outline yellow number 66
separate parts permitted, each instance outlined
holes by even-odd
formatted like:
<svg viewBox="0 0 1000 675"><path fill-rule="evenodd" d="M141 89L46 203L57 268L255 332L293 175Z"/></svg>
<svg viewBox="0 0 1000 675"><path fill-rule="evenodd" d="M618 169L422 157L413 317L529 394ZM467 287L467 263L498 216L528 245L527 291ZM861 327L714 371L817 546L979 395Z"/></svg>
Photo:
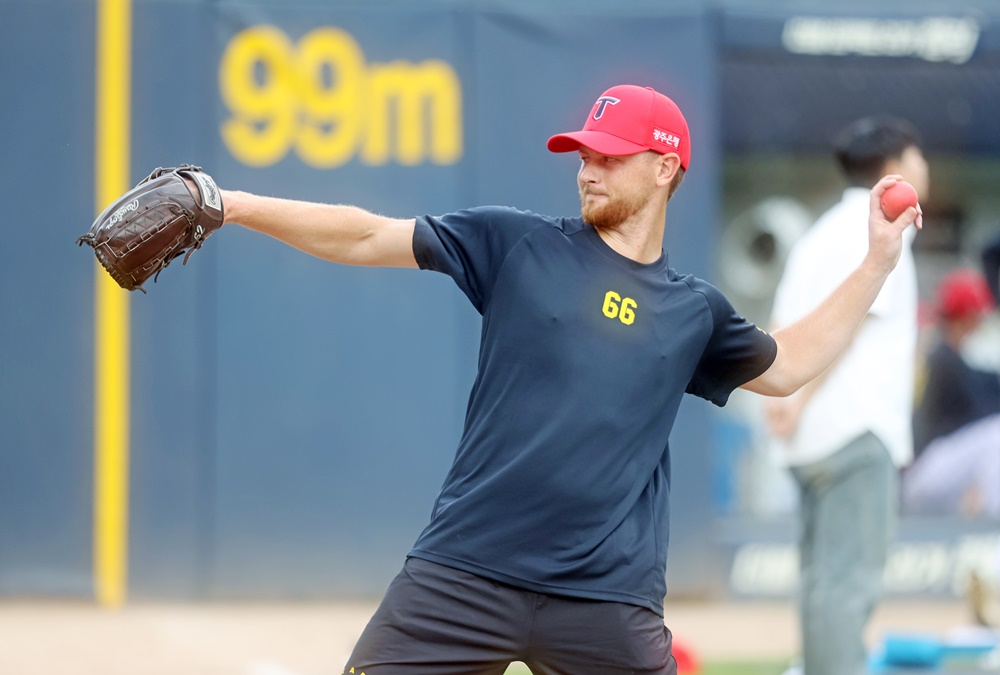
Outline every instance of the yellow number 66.
<svg viewBox="0 0 1000 675"><path fill-rule="evenodd" d="M631 325L635 319L635 311L637 308L637 304L633 299L628 297L624 298L614 291L608 291L605 296L604 303L602 310L605 316L612 319L617 318L625 325Z"/></svg>

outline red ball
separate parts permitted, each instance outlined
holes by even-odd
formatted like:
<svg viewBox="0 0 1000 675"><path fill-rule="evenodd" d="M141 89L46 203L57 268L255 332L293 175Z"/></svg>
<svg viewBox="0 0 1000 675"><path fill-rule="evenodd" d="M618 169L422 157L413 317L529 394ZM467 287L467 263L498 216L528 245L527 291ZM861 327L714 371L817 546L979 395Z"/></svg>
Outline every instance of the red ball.
<svg viewBox="0 0 1000 675"><path fill-rule="evenodd" d="M884 192L881 198L881 208L888 220L893 221L899 217L908 207L916 207L918 203L918 196L914 187L906 181L899 181Z"/></svg>

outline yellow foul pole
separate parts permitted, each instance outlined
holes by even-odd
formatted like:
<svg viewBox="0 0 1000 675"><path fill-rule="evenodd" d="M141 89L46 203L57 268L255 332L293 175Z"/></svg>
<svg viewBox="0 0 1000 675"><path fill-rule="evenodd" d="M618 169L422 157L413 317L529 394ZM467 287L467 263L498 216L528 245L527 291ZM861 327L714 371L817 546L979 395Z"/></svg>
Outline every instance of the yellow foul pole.
<svg viewBox="0 0 1000 675"><path fill-rule="evenodd" d="M127 593L129 409L129 293L120 288L101 267L95 263L95 418L93 576L96 601L103 607L118 607L124 603ZM96 70L95 189L96 213L101 211L129 188L131 77L131 0L97 0Z"/></svg>

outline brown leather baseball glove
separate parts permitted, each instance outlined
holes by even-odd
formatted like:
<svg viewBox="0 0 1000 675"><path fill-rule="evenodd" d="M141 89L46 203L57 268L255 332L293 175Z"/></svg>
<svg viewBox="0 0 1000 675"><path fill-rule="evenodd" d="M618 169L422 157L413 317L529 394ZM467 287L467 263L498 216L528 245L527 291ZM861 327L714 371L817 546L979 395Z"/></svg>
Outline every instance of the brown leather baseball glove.
<svg viewBox="0 0 1000 675"><path fill-rule="evenodd" d="M223 206L220 193L213 179L199 167L186 164L175 168L158 168L112 204L99 215L87 233L77 239L77 243L92 246L98 260L121 287L127 290L143 290L142 285L151 276L157 275L175 258L186 253L185 264L195 250L199 249L209 235L223 224ZM196 185L196 193L190 188Z"/></svg>

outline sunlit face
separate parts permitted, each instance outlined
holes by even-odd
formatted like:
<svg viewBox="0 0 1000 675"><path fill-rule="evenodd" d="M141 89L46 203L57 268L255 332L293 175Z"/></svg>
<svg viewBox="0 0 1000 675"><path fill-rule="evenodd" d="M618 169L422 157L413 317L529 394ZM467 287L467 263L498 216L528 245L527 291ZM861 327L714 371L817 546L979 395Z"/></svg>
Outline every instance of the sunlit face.
<svg viewBox="0 0 1000 675"><path fill-rule="evenodd" d="M652 198L656 187L655 153L646 153L622 156L604 155L582 146L579 151L581 163L578 175L578 184L581 202L581 213L585 221L599 228L614 229L640 212Z"/></svg>

